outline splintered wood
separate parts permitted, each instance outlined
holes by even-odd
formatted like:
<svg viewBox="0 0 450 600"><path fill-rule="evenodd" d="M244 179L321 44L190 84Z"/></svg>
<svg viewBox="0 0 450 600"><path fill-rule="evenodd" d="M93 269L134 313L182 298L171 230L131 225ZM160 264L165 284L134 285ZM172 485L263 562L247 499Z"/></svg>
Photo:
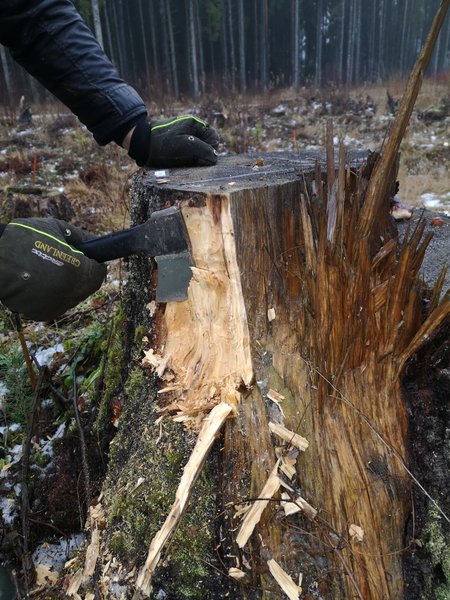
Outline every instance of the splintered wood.
<svg viewBox="0 0 450 600"><path fill-rule="evenodd" d="M146 352L143 364L158 369L162 363L165 370L171 373L173 379L160 392L165 410L189 417L208 412L216 404L224 400L242 384L249 386L253 378L253 373L248 326L234 241L234 232L228 195L213 199L208 197L204 207L182 209L191 244L192 254L195 265L186 301L168 303L162 316L164 336L156 353L152 350Z"/></svg>
<svg viewBox="0 0 450 600"><path fill-rule="evenodd" d="M289 430L282 425L270 422L269 427L272 432L286 442L292 446L294 446L303 451L304 451L308 448L309 444L307 440L296 433Z"/></svg>
<svg viewBox="0 0 450 600"><path fill-rule="evenodd" d="M194 449L184 469L183 475L177 490L174 504L164 524L152 540L145 565L139 574L136 586L145 594L150 595L152 589L151 580L156 567L159 562L162 550L175 532L187 506L193 488L215 438L233 409L233 404L222 402L214 408L204 420Z"/></svg>
<svg viewBox="0 0 450 600"><path fill-rule="evenodd" d="M267 562L267 564L272 575L279 585L285 594L288 596L289 600L299 600L300 595L302 592L302 588L293 581L293 580L282 568L273 558Z"/></svg>
<svg viewBox="0 0 450 600"><path fill-rule="evenodd" d="M236 540L236 542L241 549L246 545L256 526L259 522L265 509L282 486L292 491L292 487L279 477L279 472L283 473L290 481L294 478L296 471L294 467L299 450L292 449L289 453L283 453L276 463L257 499L253 501L243 519ZM301 497L294 499L288 494L283 491L281 498L286 517L302 510L311 521L316 517L317 511L312 507ZM282 426L269 423L269 427L273 432L272 425L276 430L281 432L282 440L287 437L292 446L300 444L305 451L308 446L308 441ZM298 439L295 444L291 442L297 435Z"/></svg>
<svg viewBox="0 0 450 600"><path fill-rule="evenodd" d="M278 476L279 459L276 464L271 473L259 496L259 499L255 500L243 520L238 534L236 538L236 542L240 548L243 548L252 534L256 525L260 520L264 510L280 487L280 480Z"/></svg>

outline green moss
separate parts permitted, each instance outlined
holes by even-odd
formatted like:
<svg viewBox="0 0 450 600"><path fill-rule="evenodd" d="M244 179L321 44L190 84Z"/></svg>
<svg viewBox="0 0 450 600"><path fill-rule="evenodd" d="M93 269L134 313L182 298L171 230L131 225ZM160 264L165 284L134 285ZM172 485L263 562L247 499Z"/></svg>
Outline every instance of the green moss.
<svg viewBox="0 0 450 600"><path fill-rule="evenodd" d="M111 399L120 389L122 381L122 375L124 367L124 348L123 337L126 317L122 306L115 316L111 334L111 342L109 348L103 348L107 353L105 358L104 375L103 379L104 383L98 414L94 428L97 433L101 433L110 423L110 403Z"/></svg>
<svg viewBox="0 0 450 600"><path fill-rule="evenodd" d="M427 550L430 554L433 568L440 567L444 578L445 582L433 591L436 600L450 600L450 536L444 531L440 514L433 505L429 512L428 521L424 531L425 533L425 545Z"/></svg>
<svg viewBox="0 0 450 600"><path fill-rule="evenodd" d="M156 392L155 379L138 367L130 372L125 392L124 411L118 433L111 446L109 469L105 490L105 503L109 525L111 550L123 560L129 560L142 564L147 554L149 544L164 522L172 506L183 470L195 443L195 436L187 434L183 426L168 418L161 424L155 424L155 420L160 416L156 409ZM206 598L205 590L214 587L207 579L217 582L217 574L206 564L214 554L214 537L213 530L215 503L215 485L214 470L207 467L197 482L189 507L172 542L163 552L164 566L159 569L154 578L155 589L163 588L172 598Z"/></svg>

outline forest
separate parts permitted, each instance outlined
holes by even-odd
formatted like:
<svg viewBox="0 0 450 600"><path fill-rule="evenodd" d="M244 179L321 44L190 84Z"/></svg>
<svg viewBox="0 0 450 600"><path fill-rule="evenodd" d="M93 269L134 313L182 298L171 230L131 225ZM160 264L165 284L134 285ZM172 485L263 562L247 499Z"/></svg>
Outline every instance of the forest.
<svg viewBox="0 0 450 600"><path fill-rule="evenodd" d="M373 0L368 3L360 0L212 0L79 0L75 3L109 56L117 66L121 75L146 95L189 95L195 98L206 92L265 92L271 89L285 87L344 85L349 86L386 81L390 77L407 76L423 43L440 0ZM7 94L15 96L28 90L33 99L43 93L10 58L4 48L0 47L1 78L5 85L0 87L0 100L7 101ZM427 73L439 78L450 66L450 20L446 19Z"/></svg>

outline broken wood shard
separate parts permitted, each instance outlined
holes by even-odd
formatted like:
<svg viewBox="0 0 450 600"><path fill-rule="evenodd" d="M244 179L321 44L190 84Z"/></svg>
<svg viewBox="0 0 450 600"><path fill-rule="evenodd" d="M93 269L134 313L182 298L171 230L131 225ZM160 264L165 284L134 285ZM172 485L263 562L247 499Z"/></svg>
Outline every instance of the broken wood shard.
<svg viewBox="0 0 450 600"><path fill-rule="evenodd" d="M267 562L267 564L272 575L279 585L285 594L288 596L289 600L299 600L300 596L302 592L302 588L296 584L290 576L282 568L273 558Z"/></svg>
<svg viewBox="0 0 450 600"><path fill-rule="evenodd" d="M236 542L240 548L243 548L252 534L257 524L260 520L263 512L269 503L272 497L276 494L280 487L280 481L278 477L278 467L281 460L278 460L260 494L258 499L254 500L252 505L242 522L239 532L236 538Z"/></svg>
<svg viewBox="0 0 450 600"><path fill-rule="evenodd" d="M160 558L162 550L166 544L175 532L188 503L194 485L198 477L205 460L217 434L232 411L234 406L223 401L214 408L204 420L194 449L184 469L183 475L177 490L174 504L163 526L155 536L151 543L146 562L139 574L136 585L144 594L150 595L152 589L151 582L152 576Z"/></svg>
<svg viewBox="0 0 450 600"><path fill-rule="evenodd" d="M289 430L285 427L279 424L274 423L270 421L269 426L270 430L276 435L292 446L294 446L303 451L305 451L309 446L309 442L304 438L296 433Z"/></svg>

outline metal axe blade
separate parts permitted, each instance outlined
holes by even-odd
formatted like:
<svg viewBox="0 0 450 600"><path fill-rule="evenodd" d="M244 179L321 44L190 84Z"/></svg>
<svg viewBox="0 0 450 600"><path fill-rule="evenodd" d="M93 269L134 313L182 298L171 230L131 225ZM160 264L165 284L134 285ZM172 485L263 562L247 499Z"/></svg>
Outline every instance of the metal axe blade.
<svg viewBox="0 0 450 600"><path fill-rule="evenodd" d="M87 256L100 262L104 262L140 253L144 253L156 258L159 271L156 298L157 302L181 301L187 299L187 291L192 274L191 267L193 263L190 252L189 238L181 211L174 206L166 209L155 211L144 224L119 232L114 233L79 244L77 248Z"/></svg>

